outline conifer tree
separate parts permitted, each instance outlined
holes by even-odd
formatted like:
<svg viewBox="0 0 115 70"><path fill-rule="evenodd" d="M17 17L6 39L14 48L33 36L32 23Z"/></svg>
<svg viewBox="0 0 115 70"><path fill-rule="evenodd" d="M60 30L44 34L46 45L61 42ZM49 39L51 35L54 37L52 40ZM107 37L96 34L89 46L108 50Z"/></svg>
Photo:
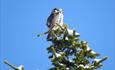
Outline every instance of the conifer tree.
<svg viewBox="0 0 115 70"><path fill-rule="evenodd" d="M64 24L62 28L61 26L57 24L60 27L56 30L52 30L48 32L48 35L50 35L50 39L48 38L47 37L47 41L49 41L53 43L47 48L49 55L50 53L49 60L50 58L53 66L54 67L52 67L48 70L95 70L100 67L102 66L102 62L108 58L107 56L104 57L100 59L96 59L96 57L100 55L99 53L95 52L88 46L88 42L86 41L80 41L79 36L81 35L77 32L75 31L77 30L72 29L68 29L70 28L66 25L68 24Z"/></svg>
<svg viewBox="0 0 115 70"><path fill-rule="evenodd" d="M48 25L49 30L46 32L42 34L37 35L40 36L45 34L49 34L47 36L47 41L50 41L52 44L47 48L49 55L50 53L49 60L50 58L53 66L54 67L52 67L48 70L95 70L100 67L102 66L102 62L108 58L107 56L100 59L96 59L96 57L100 55L99 53L95 52L88 46L88 42L86 41L80 41L79 37L80 35L77 31L73 29L69 29L68 25L63 23L63 13L62 9L54 8L52 12L51 13L51 14L48 18L47 27Z"/></svg>

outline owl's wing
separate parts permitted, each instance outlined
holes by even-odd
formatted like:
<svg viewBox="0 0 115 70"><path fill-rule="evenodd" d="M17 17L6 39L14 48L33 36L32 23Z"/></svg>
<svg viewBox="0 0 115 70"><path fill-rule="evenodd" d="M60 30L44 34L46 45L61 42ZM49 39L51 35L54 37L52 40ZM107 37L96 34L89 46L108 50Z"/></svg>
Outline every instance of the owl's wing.
<svg viewBox="0 0 115 70"><path fill-rule="evenodd" d="M54 17L54 15L52 13L48 18L47 20L47 24L46 25L50 28L52 25L52 21Z"/></svg>

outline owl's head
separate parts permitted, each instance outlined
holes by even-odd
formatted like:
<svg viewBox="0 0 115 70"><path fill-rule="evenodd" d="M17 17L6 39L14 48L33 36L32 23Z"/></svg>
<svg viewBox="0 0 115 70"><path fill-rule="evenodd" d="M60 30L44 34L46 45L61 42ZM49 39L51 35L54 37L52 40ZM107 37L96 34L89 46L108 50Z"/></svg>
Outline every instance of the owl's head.
<svg viewBox="0 0 115 70"><path fill-rule="evenodd" d="M52 10L52 14L59 14L59 13L63 14L63 9L59 8L55 8Z"/></svg>

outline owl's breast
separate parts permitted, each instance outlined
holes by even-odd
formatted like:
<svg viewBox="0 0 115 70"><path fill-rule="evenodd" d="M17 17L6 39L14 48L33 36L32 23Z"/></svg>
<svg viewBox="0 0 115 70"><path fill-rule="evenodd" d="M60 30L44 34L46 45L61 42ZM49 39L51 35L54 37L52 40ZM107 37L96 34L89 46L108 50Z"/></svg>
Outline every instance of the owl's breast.
<svg viewBox="0 0 115 70"><path fill-rule="evenodd" d="M52 21L53 24L59 23L59 18L60 20L59 15L57 15L53 17L55 18L52 19Z"/></svg>

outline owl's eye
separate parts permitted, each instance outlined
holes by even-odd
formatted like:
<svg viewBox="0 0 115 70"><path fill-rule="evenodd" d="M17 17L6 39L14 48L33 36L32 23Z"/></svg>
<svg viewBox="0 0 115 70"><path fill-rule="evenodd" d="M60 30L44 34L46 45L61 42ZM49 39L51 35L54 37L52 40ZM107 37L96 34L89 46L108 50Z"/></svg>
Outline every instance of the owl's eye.
<svg viewBox="0 0 115 70"><path fill-rule="evenodd" d="M55 13L59 11L58 10L54 10Z"/></svg>
<svg viewBox="0 0 115 70"><path fill-rule="evenodd" d="M60 13L60 9L56 8L54 8L52 12L52 13L56 14Z"/></svg>

